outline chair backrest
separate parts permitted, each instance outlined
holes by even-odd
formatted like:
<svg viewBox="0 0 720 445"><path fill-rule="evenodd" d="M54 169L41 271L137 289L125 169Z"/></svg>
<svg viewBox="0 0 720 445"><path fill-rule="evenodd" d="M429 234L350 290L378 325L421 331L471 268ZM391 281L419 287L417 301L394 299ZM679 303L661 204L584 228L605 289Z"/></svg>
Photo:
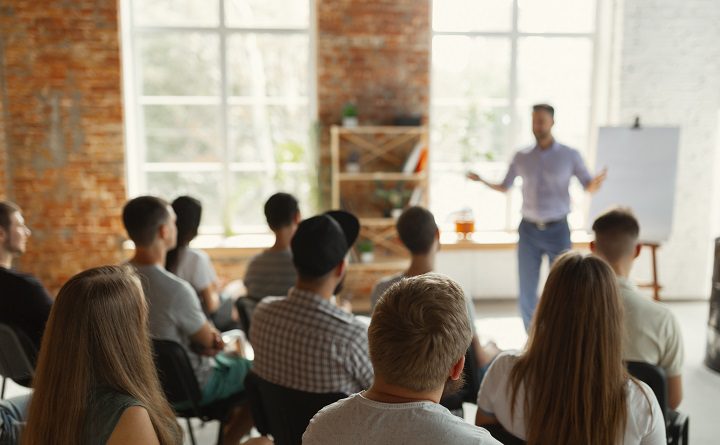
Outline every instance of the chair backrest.
<svg viewBox="0 0 720 445"><path fill-rule="evenodd" d="M0 375L15 380L31 379L34 375L33 356L37 354L29 339L25 338L25 334L18 329L6 324L0 323Z"/></svg>
<svg viewBox="0 0 720 445"><path fill-rule="evenodd" d="M525 445L527 442L513 435L503 428L503 426L499 424L493 424L491 425L482 426L487 429L496 440L505 445Z"/></svg>
<svg viewBox="0 0 720 445"><path fill-rule="evenodd" d="M199 412L199 402L202 396L201 391L189 359L185 350L179 343L169 340L153 339L154 357L157 370L162 387L168 401L172 404L187 402L191 404L194 410Z"/></svg>
<svg viewBox="0 0 720 445"><path fill-rule="evenodd" d="M321 409L347 396L342 393L311 393L292 389L273 384L250 372L245 378L245 386L256 427L261 434L272 434L275 445L300 445L303 434L313 416Z"/></svg>
<svg viewBox="0 0 720 445"><path fill-rule="evenodd" d="M630 374L639 380L647 384L653 391L659 403L661 409L666 420L668 419L668 391L666 375L663 369L657 366L643 362L634 362L630 361L625 364Z"/></svg>
<svg viewBox="0 0 720 445"><path fill-rule="evenodd" d="M253 312L257 303L256 301L246 296L237 299L235 303L239 318L239 323L241 328L245 333L246 337L250 340L250 326Z"/></svg>

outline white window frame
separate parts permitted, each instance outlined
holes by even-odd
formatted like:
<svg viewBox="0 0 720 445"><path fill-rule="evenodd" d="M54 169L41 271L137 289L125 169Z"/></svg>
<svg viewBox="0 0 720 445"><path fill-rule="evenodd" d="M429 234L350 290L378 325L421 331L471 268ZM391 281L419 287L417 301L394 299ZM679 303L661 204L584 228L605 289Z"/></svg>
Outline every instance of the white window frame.
<svg viewBox="0 0 720 445"><path fill-rule="evenodd" d="M308 28L238 27L226 26L225 0L215 0L219 5L219 24L215 26L154 26L134 25L131 0L120 0L123 83L125 105L124 110L127 197L139 196L147 191L146 176L147 172L222 172L221 202L224 203L221 220L229 222L228 196L232 174L239 172L263 173L276 171L297 172L307 171L308 162L288 163L277 164L273 161L259 162L230 162L231 156L228 116L231 105L251 105L258 106L295 103L307 105L309 114L308 135L317 120L317 74L316 59L317 33L315 0L305 0L309 9ZM164 33L168 32L187 33L207 33L219 36L220 90L219 96L142 96L140 86L142 81L137 52L137 36L141 34ZM228 59L226 50L228 37L239 34L269 34L273 35L294 34L308 35L308 82L307 97L230 97L228 93L229 87L227 76ZM220 105L220 126L221 161L202 163L161 162L146 162L146 140L143 130L143 105ZM264 225L238 225L232 222L229 227L201 226L201 233L222 235L230 231L240 234L247 233L266 233L270 230ZM314 142L312 137L307 138L307 154L311 157L315 150L311 146Z"/></svg>
<svg viewBox="0 0 720 445"><path fill-rule="evenodd" d="M512 0L512 22L510 31L449 31L431 30L431 46L436 36L488 37L509 40L511 48L509 89L507 99L493 99L489 103L500 104L508 107L510 121L507 139L507 147L513 151L519 149L522 142L519 138L518 117L520 111L526 114L527 110L518 110L518 41L528 37L589 39L592 43L592 60L589 98L590 108L588 128L588 138L585 145L586 149L581 151L589 166L595 155L598 122L602 121L606 123L614 121L617 114L617 97L611 97L617 62L613 56L620 43L612 39L618 9L614 3L608 7L607 0L596 0L595 9L594 32L524 32L519 30L519 0ZM505 226L502 231L512 232L517 230L516 220L520 217L514 214L513 209L516 200L522 199L517 183L513 188L505 194ZM442 165L441 171L455 171L463 175L465 164L457 162L443 162L432 158L430 166L433 170ZM477 164L485 166L489 169L506 171L509 164L508 160L500 161L479 160ZM570 209L582 213L582 226L587 225L586 217L589 200L585 198L578 209ZM430 115L432 129L434 99L431 61L431 74ZM442 0L434 0L433 6L442 2ZM571 229L581 229L577 225ZM484 230L489 233L495 230ZM450 100L442 102L449 104Z"/></svg>

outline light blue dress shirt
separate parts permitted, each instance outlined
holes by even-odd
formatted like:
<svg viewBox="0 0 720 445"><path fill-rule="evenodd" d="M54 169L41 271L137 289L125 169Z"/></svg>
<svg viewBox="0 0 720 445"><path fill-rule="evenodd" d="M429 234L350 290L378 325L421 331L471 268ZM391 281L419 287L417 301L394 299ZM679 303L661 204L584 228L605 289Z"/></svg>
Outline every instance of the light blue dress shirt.
<svg viewBox="0 0 720 445"><path fill-rule="evenodd" d="M576 150L555 141L548 149L543 150L538 145L517 152L513 158L506 175L501 185L509 189L513 184L517 176L523 177L522 192L523 197L522 214L524 218L536 223L543 223L563 219L570 211L569 183L572 176L576 176L585 188L591 181L592 177L585 165L580 153Z"/></svg>

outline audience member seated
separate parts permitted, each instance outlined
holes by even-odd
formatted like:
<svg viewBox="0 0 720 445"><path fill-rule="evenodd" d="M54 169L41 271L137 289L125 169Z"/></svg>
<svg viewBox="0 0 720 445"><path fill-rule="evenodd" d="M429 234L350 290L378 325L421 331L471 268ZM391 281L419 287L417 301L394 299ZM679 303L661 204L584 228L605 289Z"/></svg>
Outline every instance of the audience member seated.
<svg viewBox="0 0 720 445"><path fill-rule="evenodd" d="M682 337L679 324L669 309L661 304L642 297L635 286L630 282L629 277L634 261L640 253L641 246L638 242L640 228L637 220L629 209L618 208L610 211L597 218L592 227L596 238L591 244L591 250L610 264L617 277L621 298L624 308L624 329L623 356L625 360L646 362L663 368L667 376L668 388L668 403L671 409L677 408L682 399L682 381L681 376L684 352Z"/></svg>
<svg viewBox="0 0 720 445"><path fill-rule="evenodd" d="M264 211L268 225L275 235L275 242L273 246L252 258L248 265L244 280L248 297L257 302L268 296L285 296L296 281L297 275L292 259L292 254L290 246L291 240L296 231L301 218L297 200L292 195L285 193L276 193L267 200L264 207Z"/></svg>
<svg viewBox="0 0 720 445"><path fill-rule="evenodd" d="M472 332L468 318L464 293L454 281L437 274L426 274L406 279L392 286L380 299L373 313L368 335L370 355L375 377L371 388L323 408L311 421L303 437L303 444L314 445L329 444L396 444L400 443L427 444L499 444L486 430L466 423L438 404L445 389L456 390L462 385L462 374L466 351L471 342Z"/></svg>
<svg viewBox="0 0 720 445"><path fill-rule="evenodd" d="M228 330L236 327L236 320L233 320L233 302L231 298L221 298L218 289L218 279L216 273L209 257L204 251L189 247L190 242L197 236L202 214L202 205L200 201L189 196L182 196L175 199L171 204L176 214L177 246L168 251L165 265L167 270L189 283L200 298L203 309L219 329Z"/></svg>
<svg viewBox="0 0 720 445"><path fill-rule="evenodd" d="M663 414L652 390L645 384L629 377L622 359L622 307L613 271L602 259L571 252L559 257L551 268L529 335L524 353L501 353L489 368L478 395L477 425L499 424L510 433L530 444L622 444L665 445L666 435Z"/></svg>
<svg viewBox="0 0 720 445"><path fill-rule="evenodd" d="M163 395L153 361L147 324L148 310L139 279L128 266L104 266L83 272L71 278L61 289L52 310L40 353L34 384L34 394L30 402L27 425L22 434L22 443L26 445L67 444L179 444L182 440L182 432L169 405Z"/></svg>
<svg viewBox="0 0 720 445"><path fill-rule="evenodd" d="M327 393L332 392L350 394L368 388L372 381L373 373L367 350L367 326L351 314L337 307L334 296L343 281L346 269L345 256L358 236L359 222L353 215L342 211L333 211L301 221L291 243L293 261L298 273L297 282L286 297L268 297L257 305L250 330L255 356L253 370L262 378L277 385L306 392Z"/></svg>
<svg viewBox="0 0 720 445"><path fill-rule="evenodd" d="M27 241L31 234L30 230L25 224L21 210L16 204L6 201L0 201L0 288L2 292L0 298L0 322L11 325L25 333L33 344L36 350L40 349L41 340L52 305L52 300L44 288L37 279L29 275L18 272L11 269L13 258L22 255L26 250ZM34 361L36 357L30 357Z"/></svg>
<svg viewBox="0 0 720 445"><path fill-rule="evenodd" d="M176 227L174 210L166 201L152 196L142 196L130 200L123 209L123 221L129 236L135 244L135 253L130 262L141 276L145 294L149 304L149 323L150 333L153 338L176 341L186 349L202 392L202 405L227 398L242 391L244 378L252 364L238 355L222 353L225 346L219 333L207 319L201 308L199 300L190 284L170 273L163 267L167 251L176 245ZM236 443L252 426L247 416L249 410L235 412L228 423L225 437L226 443Z"/></svg>
<svg viewBox="0 0 720 445"><path fill-rule="evenodd" d="M436 255L440 247L439 238L439 230L432 213L427 209L420 207L410 207L403 212L397 222L396 227L400 239L411 255L411 262L408 270L392 276L384 278L375 285L372 292L371 300L374 307L382 294L395 283L400 282L403 278L416 276L434 271ZM475 311L472 299L466 296L465 300L470 324L473 334L471 347L473 347L481 380L488 366L500 351L494 343L490 343L483 348L477 334L474 322L475 318ZM473 398L478 388L474 387Z"/></svg>

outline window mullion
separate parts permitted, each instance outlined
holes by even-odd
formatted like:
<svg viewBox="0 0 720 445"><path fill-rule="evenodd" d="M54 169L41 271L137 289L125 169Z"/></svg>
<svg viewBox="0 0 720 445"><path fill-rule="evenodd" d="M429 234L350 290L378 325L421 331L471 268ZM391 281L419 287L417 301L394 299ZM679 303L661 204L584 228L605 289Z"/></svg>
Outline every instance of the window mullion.
<svg viewBox="0 0 720 445"><path fill-rule="evenodd" d="M221 134L222 156L222 190L220 190L222 206L221 214L223 231L226 234L231 232L233 224L231 211L232 207L230 201L231 195L232 180L229 168L231 160L231 156L229 136L229 118L228 101L229 91L227 75L227 31L225 19L225 0L218 0L220 17L219 25L220 43L220 76L221 81L220 102L220 118Z"/></svg>
<svg viewBox="0 0 720 445"><path fill-rule="evenodd" d="M510 85L509 87L510 129L507 142L510 150L514 150L518 143L517 133L518 131L518 108L517 104L518 92L518 69L517 65L518 53L518 44L519 34L518 30L519 10L518 0L513 0L511 43ZM512 223L512 197L513 191L509 191L506 195L506 206L505 210L506 224L506 230L513 230Z"/></svg>

